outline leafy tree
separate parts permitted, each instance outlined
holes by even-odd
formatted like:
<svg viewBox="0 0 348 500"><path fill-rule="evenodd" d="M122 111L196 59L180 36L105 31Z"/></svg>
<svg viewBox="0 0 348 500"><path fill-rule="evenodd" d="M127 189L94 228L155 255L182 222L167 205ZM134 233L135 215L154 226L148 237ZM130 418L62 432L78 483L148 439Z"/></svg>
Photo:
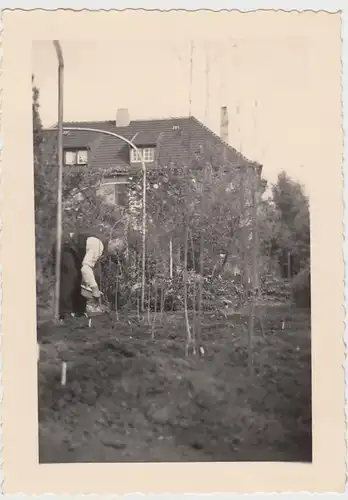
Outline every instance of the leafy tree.
<svg viewBox="0 0 348 500"><path fill-rule="evenodd" d="M38 305L43 305L47 303L48 295L52 277L47 275L48 271L47 245L51 242L52 224L55 220L53 183L54 177L51 172L43 170L42 148L44 137L39 111L39 91L34 83L34 78L32 78L32 93L33 97L32 104L33 134L34 180L35 220L36 252L36 272Z"/></svg>
<svg viewBox="0 0 348 500"><path fill-rule="evenodd" d="M292 180L285 172L281 172L278 177L277 183L273 187L272 192L274 205L278 215L278 221L276 235L276 245L282 254L289 254L292 259L293 272L295 274L305 267L309 265L310 255L310 227L309 204L307 196L304 193L303 187L299 183Z"/></svg>

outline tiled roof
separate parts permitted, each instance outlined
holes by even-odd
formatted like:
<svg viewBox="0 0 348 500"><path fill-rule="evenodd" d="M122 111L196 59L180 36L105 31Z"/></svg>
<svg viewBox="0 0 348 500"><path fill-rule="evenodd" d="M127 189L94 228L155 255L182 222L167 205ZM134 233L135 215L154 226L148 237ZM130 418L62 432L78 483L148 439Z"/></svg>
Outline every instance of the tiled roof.
<svg viewBox="0 0 348 500"><path fill-rule="evenodd" d="M232 147L222 141L220 137L206 127L194 117L142 120L131 121L127 127L116 127L115 121L71 122L65 122L64 127L77 127L101 129L116 133L132 141L139 147L156 145L156 162L162 165L167 165L173 162L185 162L194 155L202 152L202 148L207 148L211 153L212 158L225 152L228 162L233 166L245 166L256 163L248 160L240 153ZM89 164L91 168L111 169L117 173L129 171L129 146L123 141L112 136L103 135L97 132L77 131L64 132L63 140L64 148L71 148L88 147L90 151L90 159ZM57 140L57 133L50 129L45 129L46 140L45 153L49 161L50 152Z"/></svg>

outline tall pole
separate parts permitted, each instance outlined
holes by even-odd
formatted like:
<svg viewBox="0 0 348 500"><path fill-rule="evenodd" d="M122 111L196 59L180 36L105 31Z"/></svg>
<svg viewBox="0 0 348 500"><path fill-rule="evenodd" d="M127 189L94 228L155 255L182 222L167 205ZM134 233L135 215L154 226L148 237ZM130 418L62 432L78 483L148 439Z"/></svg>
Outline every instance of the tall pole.
<svg viewBox="0 0 348 500"><path fill-rule="evenodd" d="M143 170L143 217L142 224L143 228L142 233L142 278L141 301L141 310L144 311L145 299L145 273L146 259L145 261L146 253L146 189L147 179L145 163L141 154Z"/></svg>
<svg viewBox="0 0 348 500"><path fill-rule="evenodd" d="M259 271L260 265L259 242L259 235L258 210L259 202L258 198L259 194L259 184L258 179L259 175L256 168L254 168L252 174L253 175L252 182L252 218L253 230L252 244L253 242L252 251L252 264L253 286L255 293L259 291Z"/></svg>
<svg viewBox="0 0 348 500"><path fill-rule="evenodd" d="M62 50L59 41L55 40L53 41L56 50L58 61L58 168L58 180L57 203L57 215L56 238L56 255L55 270L56 274L55 291L54 314L54 318L57 322L59 319L60 287L61 263L61 252L62 230L62 192L63 170L63 102L64 64Z"/></svg>

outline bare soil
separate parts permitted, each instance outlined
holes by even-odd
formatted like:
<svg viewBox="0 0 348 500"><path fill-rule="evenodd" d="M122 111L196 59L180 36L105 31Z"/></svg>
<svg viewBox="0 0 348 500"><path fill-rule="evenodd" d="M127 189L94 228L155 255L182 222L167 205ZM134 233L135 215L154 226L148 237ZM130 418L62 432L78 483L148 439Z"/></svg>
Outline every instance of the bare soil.
<svg viewBox="0 0 348 500"><path fill-rule="evenodd" d="M84 321L59 327L48 323L38 326L38 338L41 345L39 371L39 443L40 463L179 461L279 461L312 462L311 421L311 373L310 314L300 309L264 306L262 311L264 316L264 337L257 320L253 349L253 375L249 371L248 352L247 315L233 314L221 319L205 314L202 338L205 356L185 357L185 332L183 312L165 314L162 326L158 317L153 340L147 323L132 317L105 315L93 318L91 328ZM67 383L63 387L60 382L62 361L67 362Z"/></svg>

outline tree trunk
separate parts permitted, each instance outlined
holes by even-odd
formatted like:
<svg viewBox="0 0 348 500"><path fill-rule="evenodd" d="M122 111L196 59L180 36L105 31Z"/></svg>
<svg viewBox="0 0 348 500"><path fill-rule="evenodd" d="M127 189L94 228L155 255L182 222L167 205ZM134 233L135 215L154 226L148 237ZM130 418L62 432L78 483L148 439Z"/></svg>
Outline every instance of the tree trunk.
<svg viewBox="0 0 348 500"><path fill-rule="evenodd" d="M257 219L258 215L256 196L257 185L256 180L256 172L253 172L252 185L252 293L250 309L249 320L249 366L250 374L252 377L254 372L253 361L253 349L255 308L257 296L258 286L258 237L257 233L258 229L258 223Z"/></svg>
<svg viewBox="0 0 348 500"><path fill-rule="evenodd" d="M198 307L197 321L196 332L196 339L199 345L201 342L202 318L202 308L203 294L204 272L204 240L203 229L201 226L200 237L200 247L199 268L200 272L199 281Z"/></svg>
<svg viewBox="0 0 348 500"><path fill-rule="evenodd" d="M235 232L233 227L231 230L231 232L230 241L226 252L225 253L224 258L219 272L220 276L223 272L227 263L228 259L232 249L235 238Z"/></svg>
<svg viewBox="0 0 348 500"><path fill-rule="evenodd" d="M192 336L193 340L195 340L196 320L196 285L195 278L193 282L192 303L192 310L193 314L192 325ZM192 232L193 231L189 230L191 246L192 258L192 266L194 271L195 269L195 265L194 248L194 244L193 239Z"/></svg>
<svg viewBox="0 0 348 500"><path fill-rule="evenodd" d="M140 323L140 300L138 291L136 292L137 300L137 318Z"/></svg>
<svg viewBox="0 0 348 500"><path fill-rule="evenodd" d="M241 265L242 273L242 282L244 290L244 301L246 297L249 287L249 283L247 255L247 228L245 222L246 218L245 199L245 173L242 167L240 170L240 202L241 224L241 255L242 267Z"/></svg>
<svg viewBox="0 0 348 500"><path fill-rule="evenodd" d="M151 336L154 341L155 333L155 328L156 318L157 308L158 292L157 285L155 285L154 304L154 311L152 325L152 331Z"/></svg>
<svg viewBox="0 0 348 500"><path fill-rule="evenodd" d="M205 166L200 204L201 208L200 223L200 233L199 256L199 272L200 276L199 281L198 307L196 334L196 338L199 345L201 344L202 316L203 287L204 279L204 236L203 225L205 210L206 209L205 202L205 188L207 177L207 166Z"/></svg>
<svg viewBox="0 0 348 500"><path fill-rule="evenodd" d="M195 348L192 337L188 314L187 297L188 292L187 287L187 265L188 243L188 228L187 224L185 228L184 245L184 268L183 272L184 292L184 310L187 339L185 349L185 355L188 356L190 347L194 348L193 349L193 354L195 354Z"/></svg>
<svg viewBox="0 0 348 500"><path fill-rule="evenodd" d="M161 326L163 323L164 310L165 294L165 289L163 283L161 286L161 291L160 306L161 322Z"/></svg>
<svg viewBox="0 0 348 500"><path fill-rule="evenodd" d="M253 291L253 295L251 303L249 316L248 327L248 359L250 376L253 376L254 372L253 348L254 330L255 305L254 294L254 289Z"/></svg>
<svg viewBox="0 0 348 500"><path fill-rule="evenodd" d="M172 239L170 236L169 245L169 276L171 280L173 277L173 252Z"/></svg>
<svg viewBox="0 0 348 500"><path fill-rule="evenodd" d="M155 262L154 279L154 288L155 286L154 295L154 310L152 324L151 336L153 340L154 339L155 333L155 329L156 317L157 309L158 291L157 282L158 266L158 262L157 257Z"/></svg>
<svg viewBox="0 0 348 500"><path fill-rule="evenodd" d="M116 317L117 321L119 320L118 305L118 275L116 275L115 292L115 305Z"/></svg>
<svg viewBox="0 0 348 500"><path fill-rule="evenodd" d="M151 293L151 286L149 282L148 289L148 305L147 309L148 325L150 325L151 324L150 311Z"/></svg>
<svg viewBox="0 0 348 500"><path fill-rule="evenodd" d="M181 262L181 248L179 243L177 250L177 264L180 268Z"/></svg>

